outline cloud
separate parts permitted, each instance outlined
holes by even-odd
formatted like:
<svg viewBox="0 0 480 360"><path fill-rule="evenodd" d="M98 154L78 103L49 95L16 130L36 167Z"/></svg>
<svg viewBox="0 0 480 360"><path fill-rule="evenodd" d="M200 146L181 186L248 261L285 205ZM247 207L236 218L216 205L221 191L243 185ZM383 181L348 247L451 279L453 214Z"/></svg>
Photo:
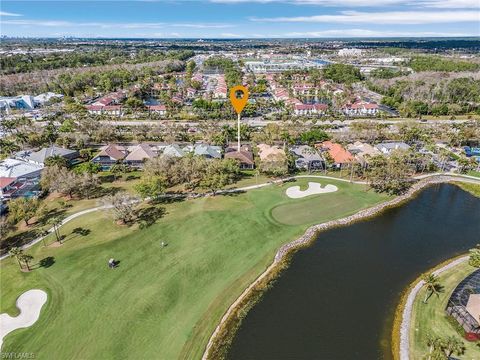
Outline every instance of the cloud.
<svg viewBox="0 0 480 360"><path fill-rule="evenodd" d="M180 27L193 28L202 29L206 29L210 28L214 29L229 28L234 27L234 25L226 24L218 24L198 23L179 23L177 24L170 24L171 26Z"/></svg>
<svg viewBox="0 0 480 360"><path fill-rule="evenodd" d="M11 16L16 17L21 16L23 15L15 13L0 11L0 16Z"/></svg>
<svg viewBox="0 0 480 360"><path fill-rule="evenodd" d="M114 28L129 29L158 29L170 27L180 27L202 29L217 29L234 27L235 26L227 24L193 23L173 23L173 24L161 22L155 23L119 23L97 22L74 22L58 20L31 20L27 19L18 20L3 20L2 24L25 26L57 27L98 27L104 29Z"/></svg>
<svg viewBox="0 0 480 360"><path fill-rule="evenodd" d="M343 11L336 15L320 15L292 17L258 18L253 17L249 20L260 22L289 22L312 23L352 23L383 24L419 24L450 23L475 22L480 21L480 13L475 11L420 11L403 11L381 12L369 12Z"/></svg>
<svg viewBox="0 0 480 360"><path fill-rule="evenodd" d="M480 8L479 0L421 0L417 1L413 0L210 0L210 2L228 4L251 3L259 3L263 4L274 3L284 3L298 5L334 6L335 7L378 7L396 5L406 5L414 7L445 8L455 8L459 9L466 8Z"/></svg>
<svg viewBox="0 0 480 360"><path fill-rule="evenodd" d="M480 2L477 0L422 0L411 4L418 6L422 6L436 8L469 8L480 9Z"/></svg>
<svg viewBox="0 0 480 360"><path fill-rule="evenodd" d="M245 36L243 35L233 33L223 33L219 34L220 37L229 38L241 38Z"/></svg>
<svg viewBox="0 0 480 360"><path fill-rule="evenodd" d="M432 32L420 32L386 31L376 31L365 29L338 29L334 30L317 31L307 32L296 32L286 33L285 37L317 38L342 37L458 37L475 36L475 34L463 33L454 33Z"/></svg>

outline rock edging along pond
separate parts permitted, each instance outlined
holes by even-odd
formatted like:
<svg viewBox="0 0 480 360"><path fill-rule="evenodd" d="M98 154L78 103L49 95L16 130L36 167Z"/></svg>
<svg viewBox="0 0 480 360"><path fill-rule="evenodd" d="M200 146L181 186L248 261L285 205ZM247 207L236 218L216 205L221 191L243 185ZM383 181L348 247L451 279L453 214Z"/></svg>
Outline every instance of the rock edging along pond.
<svg viewBox="0 0 480 360"><path fill-rule="evenodd" d="M424 188L430 185L456 181L460 178L446 175L440 175L426 178L416 183L404 194L393 199L367 209L360 211L353 215L340 219L312 226L305 231L304 235L291 242L284 245L278 250L273 262L253 283L248 286L231 306L227 310L209 340L202 358L203 360L212 359L217 355L222 353L221 347L229 343L229 339L233 336L232 331L238 327L235 323L239 323L246 313L243 308L248 307L258 298L261 291L278 273L278 268L284 267L285 262L294 251L308 245L315 239L319 232L333 228L346 225L375 216L389 208L396 207L410 198Z"/></svg>
<svg viewBox="0 0 480 360"><path fill-rule="evenodd" d="M400 327L400 343L399 356L400 360L410 360L410 338L409 340L410 333L411 319L413 304L419 292L423 287L425 283L423 280L419 280L411 289L407 296L403 307L401 324ZM435 270L431 273L437 276L455 266L464 262L468 261L469 256L462 256L462 257L454 259L450 261L446 264Z"/></svg>

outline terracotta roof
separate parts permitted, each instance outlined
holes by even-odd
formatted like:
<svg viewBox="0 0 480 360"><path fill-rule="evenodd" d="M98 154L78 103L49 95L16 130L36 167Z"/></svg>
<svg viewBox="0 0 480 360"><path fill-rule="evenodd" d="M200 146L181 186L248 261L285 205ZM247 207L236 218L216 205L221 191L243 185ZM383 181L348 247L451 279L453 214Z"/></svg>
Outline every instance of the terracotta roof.
<svg viewBox="0 0 480 360"><path fill-rule="evenodd" d="M253 154L251 152L240 150L242 151L233 151L226 153L225 154L224 158L229 158L236 159L243 163L252 164L254 164L253 158Z"/></svg>
<svg viewBox="0 0 480 360"><path fill-rule="evenodd" d="M109 144L100 151L97 155L98 156L107 156L116 160L120 160L125 158L125 154L115 145L113 144Z"/></svg>
<svg viewBox="0 0 480 360"><path fill-rule="evenodd" d="M305 104L301 103L299 104L295 104L295 109L298 110L316 110L318 111L325 110L329 107L325 104Z"/></svg>
<svg viewBox="0 0 480 360"><path fill-rule="evenodd" d="M166 106L164 105L149 105L147 106L148 110L153 111L166 111Z"/></svg>
<svg viewBox="0 0 480 360"><path fill-rule="evenodd" d="M316 144L316 148L317 147L327 150L330 155L334 161L338 164L350 162L354 160L354 158L351 153L343 148L340 144L331 142L332 141L326 141L320 144Z"/></svg>
<svg viewBox="0 0 480 360"><path fill-rule="evenodd" d="M360 101L346 106L348 107L346 108L353 109L378 109L378 104L368 102Z"/></svg>
<svg viewBox="0 0 480 360"><path fill-rule="evenodd" d="M17 179L14 177L0 177L0 188L3 188L9 185L15 181Z"/></svg>

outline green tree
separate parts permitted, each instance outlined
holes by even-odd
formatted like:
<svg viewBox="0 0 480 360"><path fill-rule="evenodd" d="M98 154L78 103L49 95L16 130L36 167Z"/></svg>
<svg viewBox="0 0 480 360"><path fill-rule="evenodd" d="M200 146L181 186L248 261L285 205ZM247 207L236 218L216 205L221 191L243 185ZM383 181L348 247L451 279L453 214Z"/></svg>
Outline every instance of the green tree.
<svg viewBox="0 0 480 360"><path fill-rule="evenodd" d="M435 294L438 298L440 293L443 289L442 285L440 284L437 276L433 274L427 274L421 277L424 282L423 286L426 290L426 294L423 303L426 304L429 298L434 294Z"/></svg>
<svg viewBox="0 0 480 360"><path fill-rule="evenodd" d="M478 245L476 247L469 250L469 264L474 267L479 268L480 268L480 244L476 244Z"/></svg>
<svg viewBox="0 0 480 360"><path fill-rule="evenodd" d="M411 185L411 180L410 175L412 171L411 167L406 163L404 154L400 151L394 151L387 157L383 155L376 155L371 157L367 174L368 174L370 187L374 189L377 192L384 192L395 195L405 192Z"/></svg>
<svg viewBox="0 0 480 360"><path fill-rule="evenodd" d="M316 128L315 128L308 131L304 132L300 135L300 141L305 144L307 144L311 146L315 144L316 143L325 141L330 139L330 136L324 131L320 129Z"/></svg>
<svg viewBox="0 0 480 360"><path fill-rule="evenodd" d="M48 223L52 225L57 242L62 243L62 237L59 230L63 222L64 218L60 216L55 216L48 221Z"/></svg>
<svg viewBox="0 0 480 360"><path fill-rule="evenodd" d="M22 261L25 265L27 269L27 271L29 271L31 270L30 265L29 265L31 261L32 261L34 257L32 255L28 254L24 254L20 255L20 261Z"/></svg>
<svg viewBox="0 0 480 360"><path fill-rule="evenodd" d="M90 174L96 174L100 172L101 170L101 165L99 164L88 161L80 164L73 169L73 171L77 174L81 174L85 173Z"/></svg>
<svg viewBox="0 0 480 360"><path fill-rule="evenodd" d="M158 199L162 195L165 193L166 183L165 179L158 177L144 177L139 184L138 183L135 187L136 192L140 195L142 199L150 198L154 200Z"/></svg>
<svg viewBox="0 0 480 360"><path fill-rule="evenodd" d="M52 166L56 165L60 167L68 167L68 163L67 159L59 155L55 155L48 157L45 161L45 166Z"/></svg>
<svg viewBox="0 0 480 360"><path fill-rule="evenodd" d="M121 175L125 174L129 170L127 165L120 163L116 164L115 163L112 167L111 165L110 171L114 177L114 180L117 180Z"/></svg>
<svg viewBox="0 0 480 360"><path fill-rule="evenodd" d="M23 254L23 250L17 247L12 247L9 251L9 256L11 257L15 257L19 265L20 269L22 269L21 258L21 257Z"/></svg>
<svg viewBox="0 0 480 360"><path fill-rule="evenodd" d="M337 83L350 84L357 82L363 79L359 69L357 67L350 65L338 63L334 64L330 64L326 66L323 70L323 74L326 79L329 79Z"/></svg>
<svg viewBox="0 0 480 360"><path fill-rule="evenodd" d="M21 198L14 199L9 202L9 215L14 221L18 221L23 220L28 227L29 223L29 220L35 216L40 206L39 199L21 197Z"/></svg>

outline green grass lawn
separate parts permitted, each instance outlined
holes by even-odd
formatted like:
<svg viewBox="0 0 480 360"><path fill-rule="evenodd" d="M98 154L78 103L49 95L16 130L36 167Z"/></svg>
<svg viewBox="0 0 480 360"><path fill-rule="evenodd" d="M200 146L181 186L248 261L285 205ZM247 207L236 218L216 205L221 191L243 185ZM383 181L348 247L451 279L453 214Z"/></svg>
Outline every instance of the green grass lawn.
<svg viewBox="0 0 480 360"><path fill-rule="evenodd" d="M480 172L478 171L472 171L474 170L470 171L466 174L468 175L478 177L480 178Z"/></svg>
<svg viewBox="0 0 480 360"><path fill-rule="evenodd" d="M74 220L63 227L60 232L66 236L64 245L57 247L37 245L27 251L39 261L48 257L52 266L38 267L28 273L19 272L17 261L8 259L0 263L0 288L2 296L0 311L16 315L15 301L20 294L29 289L38 288L46 290L49 296L40 318L31 328L18 330L6 337L3 348L4 352L34 352L36 359L115 359L122 358L145 359L199 359L210 336L226 309L238 296L271 262L277 249L283 244L301 235L308 225L341 217L385 200L387 196L365 191L364 186L327 180L340 188L339 192L295 200L285 196L286 187L296 185L307 186L308 178L280 186L275 185L241 194L203 198L161 205L166 213L152 225L145 227L115 225L107 212L95 212ZM121 261L118 269L108 270L107 261L111 256ZM293 221L288 221L288 212L292 212ZM162 248L161 241L169 245Z"/></svg>
<svg viewBox="0 0 480 360"><path fill-rule="evenodd" d="M473 342L468 342L459 334L448 320L445 311L449 297L457 285L469 274L476 269L466 263L462 263L446 271L439 276L439 280L445 291L438 297L432 296L425 305L423 302L425 295L425 289L420 290L415 300L413 307L410 334L410 357L413 359L421 359L428 353L429 349L426 343L427 334L435 335L444 338L448 336L454 336L463 341L466 348L465 354L459 357L462 359L478 359L480 348Z"/></svg>
<svg viewBox="0 0 480 360"><path fill-rule="evenodd" d="M470 193L475 196L480 197L480 184L467 183L463 182L456 182L455 184L460 187L464 190Z"/></svg>

